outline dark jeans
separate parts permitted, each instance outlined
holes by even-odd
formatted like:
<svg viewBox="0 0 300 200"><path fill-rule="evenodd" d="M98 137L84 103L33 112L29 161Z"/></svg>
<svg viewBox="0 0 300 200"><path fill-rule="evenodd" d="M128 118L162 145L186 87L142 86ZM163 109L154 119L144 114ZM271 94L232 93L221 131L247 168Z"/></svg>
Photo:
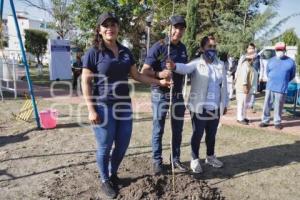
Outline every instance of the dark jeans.
<svg viewBox="0 0 300 200"><path fill-rule="evenodd" d="M258 86L258 90L260 93L264 90L266 89L266 82L259 82Z"/></svg>
<svg viewBox="0 0 300 200"><path fill-rule="evenodd" d="M75 88L76 90L77 86L78 79L82 72L82 69L78 69L72 68L73 76L73 81L72 86L74 90Z"/></svg>
<svg viewBox="0 0 300 200"><path fill-rule="evenodd" d="M158 90L152 90L152 99L153 121L152 138L152 142L153 162L156 163L162 164L162 137L164 133L164 129L166 118L168 112L169 106L169 101L170 101L168 93L163 93ZM170 115L171 119L172 139L173 159L174 162L180 160L180 147L182 139L182 134L184 119L185 107L183 98L182 94L178 95L173 95L173 102L171 107L171 111Z"/></svg>
<svg viewBox="0 0 300 200"><path fill-rule="evenodd" d="M202 114L198 113L193 113L191 112L192 123L193 133L191 139L191 148L192 152L191 155L193 159L198 159L199 157L199 152L200 144L204 131L204 129L206 134L205 138L205 142L207 147L207 156L211 156L214 155L215 144L215 140L219 122L220 117L218 111L208 111L204 109L203 113ZM215 113L214 116L210 113Z"/></svg>
<svg viewBox="0 0 300 200"><path fill-rule="evenodd" d="M111 106L103 105L99 105L97 108L97 112L99 115L102 124L93 127L97 143L97 148L96 157L97 163L100 173L101 178L103 182L109 180L109 174L116 174L120 164L125 154L129 144L131 136L132 130L132 115L131 104L121 105L115 107ZM110 154L112 146L114 142L114 148L111 155Z"/></svg>

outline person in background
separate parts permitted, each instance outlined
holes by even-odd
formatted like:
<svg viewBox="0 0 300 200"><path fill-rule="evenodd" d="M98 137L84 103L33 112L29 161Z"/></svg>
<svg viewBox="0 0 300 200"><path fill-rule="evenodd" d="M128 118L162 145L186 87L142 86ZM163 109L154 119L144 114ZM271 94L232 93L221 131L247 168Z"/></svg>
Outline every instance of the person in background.
<svg viewBox="0 0 300 200"><path fill-rule="evenodd" d="M250 51L251 55L254 50L256 52L256 47L254 43L249 43L247 48L246 50L246 54L242 55L239 60L236 72L237 73L237 72L244 61L247 60L247 53L249 53ZM252 92L253 92L247 101L247 103L246 107L249 108L247 107L251 108L253 113L257 112L255 110L254 104L255 106L255 96L257 89L257 84L255 84L254 86L253 84L253 88ZM260 60L256 53L253 63L254 70L255 69L259 68L260 64ZM256 81L258 78L258 74L259 73L255 73L256 77L255 76ZM235 75L235 81L236 83L237 75L236 73ZM256 70L256 72L260 71L258 70Z"/></svg>
<svg viewBox="0 0 300 200"><path fill-rule="evenodd" d="M72 68L73 76L73 80L72 87L73 85L73 90L76 90L77 88L78 79L82 73L82 58L80 54L77 54L76 57L76 61L73 63Z"/></svg>
<svg viewBox="0 0 300 200"><path fill-rule="evenodd" d="M258 90L259 84L259 80L260 64L260 55L257 54L257 50L254 51L256 51L255 56L253 63L253 67L255 71L255 81L252 86L252 91L250 101L248 105L248 109L249 107L252 111L252 113L256 113L255 104L256 100L256 96L255 96Z"/></svg>
<svg viewBox="0 0 300 200"><path fill-rule="evenodd" d="M230 56L228 56L228 66L227 77L228 89L227 87L228 91L228 95L230 100L233 100L234 96L234 85L235 75L237 68L237 63L234 57Z"/></svg>
<svg viewBox="0 0 300 200"><path fill-rule="evenodd" d="M247 109L252 96L255 91L255 88L257 80L257 73L253 66L253 65L255 58L255 50L251 49L247 49L247 54L245 55L245 59L241 64L237 71L236 78L235 87L236 91L237 107L237 122L244 125L248 125L249 121L249 119L247 119Z"/></svg>
<svg viewBox="0 0 300 200"><path fill-rule="evenodd" d="M259 83L258 92L262 93L266 88L267 80L267 70L266 72L268 62L272 57L276 56L276 53L273 51L269 49L265 50L264 50L260 57L260 61L259 78Z"/></svg>
<svg viewBox="0 0 300 200"><path fill-rule="evenodd" d="M259 126L262 127L266 127L269 125L271 117L270 116L270 112L273 105L274 109L274 124L276 129L281 130L283 127L281 123L282 113L284 103L288 88L288 83L295 78L296 69L296 65L294 61L286 55L286 46L284 42L280 42L275 45L276 57L274 57L268 62L266 71L267 79L266 91L264 105L263 110L262 121Z"/></svg>

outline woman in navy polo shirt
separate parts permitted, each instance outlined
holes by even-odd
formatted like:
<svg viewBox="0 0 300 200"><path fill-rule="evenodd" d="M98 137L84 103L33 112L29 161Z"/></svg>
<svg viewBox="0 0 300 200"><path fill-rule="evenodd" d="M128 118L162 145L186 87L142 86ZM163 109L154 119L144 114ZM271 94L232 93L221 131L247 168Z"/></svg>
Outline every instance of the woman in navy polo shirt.
<svg viewBox="0 0 300 200"><path fill-rule="evenodd" d="M129 95L128 74L134 79L141 82L151 84L158 84L166 87L170 84L165 80L159 80L143 75L138 72L132 55L130 50L120 44L117 40L119 28L119 21L112 13L104 13L99 17L95 33L94 46L87 51L84 57L82 77L82 85L83 95L86 101L88 109L90 122L92 123L97 143L97 152L96 156L102 182L101 188L108 197L116 198L116 188L118 184L117 170L126 152L130 140L132 129L132 116L131 100ZM110 152L112 148L114 142L114 148L110 157Z"/></svg>

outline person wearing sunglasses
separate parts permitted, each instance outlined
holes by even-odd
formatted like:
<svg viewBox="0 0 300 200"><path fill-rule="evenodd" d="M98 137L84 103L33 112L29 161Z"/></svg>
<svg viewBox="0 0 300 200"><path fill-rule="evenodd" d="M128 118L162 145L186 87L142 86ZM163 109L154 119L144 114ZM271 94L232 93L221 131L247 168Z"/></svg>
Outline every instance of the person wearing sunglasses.
<svg viewBox="0 0 300 200"><path fill-rule="evenodd" d="M88 117L92 125L97 144L96 158L102 183L100 187L107 198L115 198L117 194L117 190L120 183L117 174L118 169L128 147L130 141L132 130L132 112L131 99L129 95L128 74L135 80L149 84L156 84L162 87L167 87L171 84L164 79L160 80L139 73L136 67L134 59L129 49L122 45L117 41L119 30L119 20L113 13L104 13L99 16L95 31L94 45L86 53L83 60L82 85L83 96L86 102L88 110ZM111 148L114 143L114 149Z"/></svg>
<svg viewBox="0 0 300 200"><path fill-rule="evenodd" d="M200 144L204 131L206 132L205 141L207 147L205 163L219 169L223 164L215 155L215 145L216 135L221 115L226 114L228 102L226 71L224 64L217 58L216 41L213 36L205 36L201 41L201 46L203 53L200 57L186 64L182 63L175 63L171 60L167 60L167 67L179 74L191 74L191 89L187 106L191 113L193 131L191 139L191 154L192 158L190 164L191 169L195 173L202 173L202 169L199 158L199 152Z"/></svg>

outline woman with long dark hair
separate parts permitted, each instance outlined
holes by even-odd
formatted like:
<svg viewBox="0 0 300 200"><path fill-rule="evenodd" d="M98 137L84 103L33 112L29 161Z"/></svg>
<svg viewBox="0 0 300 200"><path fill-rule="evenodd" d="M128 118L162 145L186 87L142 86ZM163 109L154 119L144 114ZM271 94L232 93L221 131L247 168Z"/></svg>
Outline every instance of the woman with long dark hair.
<svg viewBox="0 0 300 200"><path fill-rule="evenodd" d="M84 57L82 77L82 85L83 95L87 103L89 119L93 127L97 143L97 151L96 156L102 182L101 188L106 197L115 198L117 194L117 188L119 179L117 173L120 164L124 156L129 144L132 131L132 116L131 99L129 95L128 74L135 80L149 84L157 84L166 87L170 84L165 80L159 80L140 74L137 69L132 55L129 49L120 44L117 40L119 29L119 21L117 17L110 13L104 13L99 17L95 33L94 46L87 51ZM114 143L114 149L111 148ZM110 155L111 149L113 154Z"/></svg>

